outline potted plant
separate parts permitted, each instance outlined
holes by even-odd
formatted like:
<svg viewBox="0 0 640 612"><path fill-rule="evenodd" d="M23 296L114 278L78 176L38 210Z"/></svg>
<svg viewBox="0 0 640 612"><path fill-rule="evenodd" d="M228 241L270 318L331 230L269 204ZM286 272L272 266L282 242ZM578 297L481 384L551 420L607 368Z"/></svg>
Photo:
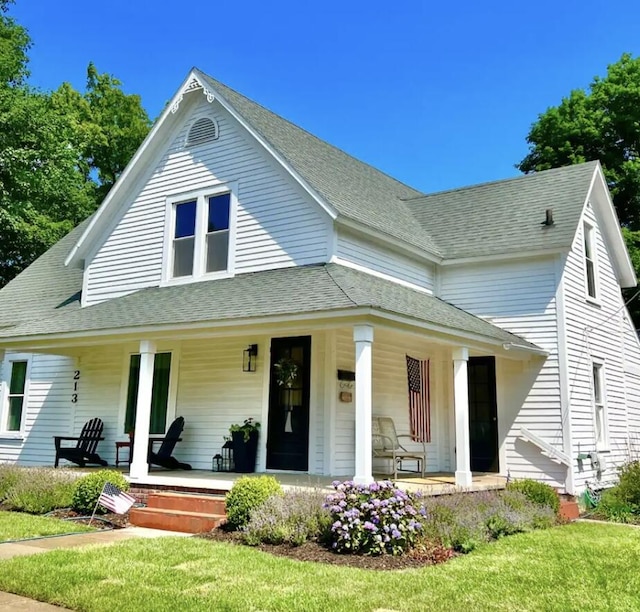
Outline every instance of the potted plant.
<svg viewBox="0 0 640 612"><path fill-rule="evenodd" d="M247 418L242 425L236 424L231 425L229 430L231 434L233 449L233 458L236 472L245 473L254 472L256 463L258 438L260 429L260 423L251 418Z"/></svg>

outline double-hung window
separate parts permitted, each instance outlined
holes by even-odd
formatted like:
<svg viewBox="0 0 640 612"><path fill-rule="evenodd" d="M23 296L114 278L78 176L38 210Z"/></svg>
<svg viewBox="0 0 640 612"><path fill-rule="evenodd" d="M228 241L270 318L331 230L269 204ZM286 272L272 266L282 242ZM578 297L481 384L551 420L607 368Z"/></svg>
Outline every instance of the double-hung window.
<svg viewBox="0 0 640 612"><path fill-rule="evenodd" d="M596 258L595 232L594 227L585 222L583 226L584 242L585 276L587 293L588 298L595 301L598 297L597 279Z"/></svg>
<svg viewBox="0 0 640 612"><path fill-rule="evenodd" d="M168 199L170 242L167 249L167 280L191 279L203 277L214 277L231 273L233 259L232 255L233 193L227 188L217 187L181 197Z"/></svg>
<svg viewBox="0 0 640 612"><path fill-rule="evenodd" d="M18 433L23 429L23 425L26 407L26 403L29 374L29 361L27 356L21 356L13 355L9 358L5 359L3 370L5 373L5 381L4 379L5 392L3 404L1 428L3 432L12 433Z"/></svg>
<svg viewBox="0 0 640 612"><path fill-rule="evenodd" d="M594 416L594 423L596 450L604 450L608 449L608 423L606 405L605 372L603 363L595 360L592 363L592 378L593 394Z"/></svg>

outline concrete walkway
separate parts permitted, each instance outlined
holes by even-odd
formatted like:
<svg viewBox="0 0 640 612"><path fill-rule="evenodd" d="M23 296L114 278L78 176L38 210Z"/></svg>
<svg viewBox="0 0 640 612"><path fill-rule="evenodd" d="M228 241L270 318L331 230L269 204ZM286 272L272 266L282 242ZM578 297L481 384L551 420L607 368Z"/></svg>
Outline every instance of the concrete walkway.
<svg viewBox="0 0 640 612"><path fill-rule="evenodd" d="M137 527L129 527L124 529L52 537L16 542L0 543L0 559L8 559L19 556L31 555L46 552L57 549L65 549L101 545L107 545L134 538L151 538L173 536L189 537L190 534ZM16 595L0 591L0 612L21 611L48 612L60 612L63 608L40 602Z"/></svg>

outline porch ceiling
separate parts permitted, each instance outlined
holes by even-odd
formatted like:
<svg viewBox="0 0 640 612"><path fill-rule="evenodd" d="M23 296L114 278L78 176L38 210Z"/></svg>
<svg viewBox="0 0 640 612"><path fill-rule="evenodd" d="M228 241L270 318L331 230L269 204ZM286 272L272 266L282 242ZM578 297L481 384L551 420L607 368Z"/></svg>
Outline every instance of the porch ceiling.
<svg viewBox="0 0 640 612"><path fill-rule="evenodd" d="M45 337L49 339L76 336L80 333L84 336L152 331L159 328L179 328L201 323L202 327L233 323L244 324L275 317L305 315L330 317L337 312L357 314L365 309L369 314L393 315L454 336L470 335L493 344L510 343L538 352L542 350L521 338L429 294L337 264L326 264L281 269L238 275L233 278L146 289L82 309L52 310L50 316L24 322L0 330L0 339L19 341Z"/></svg>

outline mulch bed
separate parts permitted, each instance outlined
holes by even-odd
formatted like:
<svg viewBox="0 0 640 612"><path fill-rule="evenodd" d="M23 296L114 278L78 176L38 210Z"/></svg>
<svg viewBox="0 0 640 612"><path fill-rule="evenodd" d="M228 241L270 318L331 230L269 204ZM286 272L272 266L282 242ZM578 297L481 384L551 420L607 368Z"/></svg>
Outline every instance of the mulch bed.
<svg viewBox="0 0 640 612"><path fill-rule="evenodd" d="M108 512L105 514L96 514L95 518L91 523L91 527L98 529L121 529L129 526L128 513L123 515ZM89 525L90 517L74 511L70 509L59 509L51 512L48 516L60 519L73 521L75 523Z"/></svg>
<svg viewBox="0 0 640 612"><path fill-rule="evenodd" d="M300 561L316 562L374 570L399 570L424 567L445 561L455 556L454 552L435 545L427 550L415 550L404 555L396 556L387 555L373 556L350 554L339 554L335 553L316 542L307 542L300 546L262 544L255 548L274 555L286 557ZM227 530L222 526L208 533L198 534L201 538L239 545L243 545L240 533Z"/></svg>

